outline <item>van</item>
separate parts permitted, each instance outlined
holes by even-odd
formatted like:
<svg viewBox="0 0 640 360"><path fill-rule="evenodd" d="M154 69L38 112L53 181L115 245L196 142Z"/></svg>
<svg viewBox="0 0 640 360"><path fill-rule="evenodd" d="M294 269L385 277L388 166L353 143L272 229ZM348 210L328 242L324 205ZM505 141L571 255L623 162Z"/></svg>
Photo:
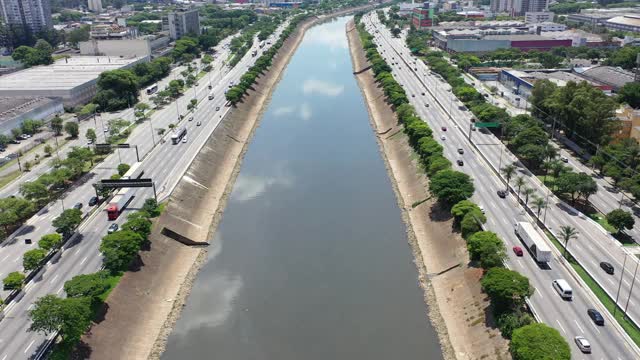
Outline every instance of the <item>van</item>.
<svg viewBox="0 0 640 360"><path fill-rule="evenodd" d="M572 290L568 283L563 279L557 279L552 281L553 288L555 289L562 298L568 300L572 300L573 294L572 295Z"/></svg>

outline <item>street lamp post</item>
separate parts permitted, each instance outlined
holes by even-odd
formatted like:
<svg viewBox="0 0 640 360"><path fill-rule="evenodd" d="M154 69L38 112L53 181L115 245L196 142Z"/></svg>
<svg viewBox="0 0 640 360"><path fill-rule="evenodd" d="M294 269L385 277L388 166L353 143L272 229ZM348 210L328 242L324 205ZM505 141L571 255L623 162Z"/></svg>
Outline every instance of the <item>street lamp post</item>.
<svg viewBox="0 0 640 360"><path fill-rule="evenodd" d="M614 305L614 310L613 314L615 318L615 316L618 306L618 300L621 288L623 277L625 270L627 257L627 253L625 251L624 256L625 254L623 265L623 267L621 272L619 284L618 288Z"/></svg>
<svg viewBox="0 0 640 360"><path fill-rule="evenodd" d="M625 305L624 311L624 315L626 318L627 314L627 310L632 292L635 282L637 271L640 264L640 261L637 261L636 259L636 268L635 268L633 277L630 290L629 289L629 293L627 301Z"/></svg>

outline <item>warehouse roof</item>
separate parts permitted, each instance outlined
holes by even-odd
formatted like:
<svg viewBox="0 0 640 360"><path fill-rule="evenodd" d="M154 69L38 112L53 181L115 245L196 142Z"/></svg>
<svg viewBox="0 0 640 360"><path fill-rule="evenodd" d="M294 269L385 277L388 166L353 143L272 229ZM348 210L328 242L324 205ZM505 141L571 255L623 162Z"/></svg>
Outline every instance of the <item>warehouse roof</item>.
<svg viewBox="0 0 640 360"><path fill-rule="evenodd" d="M608 66L596 66L583 71L582 75L589 78L601 83L608 84L617 88L623 87L626 83L634 81L634 75L630 72L619 68Z"/></svg>
<svg viewBox="0 0 640 360"><path fill-rule="evenodd" d="M618 16L607 20L607 24L608 23L631 26L640 27L640 16L636 15L627 15L623 16Z"/></svg>
<svg viewBox="0 0 640 360"><path fill-rule="evenodd" d="M0 77L0 90L60 90L71 89L95 79L99 76L102 72L122 68L142 59L142 57L123 58L103 56L82 56L80 57L72 57L65 59L61 59L50 65L33 67Z"/></svg>

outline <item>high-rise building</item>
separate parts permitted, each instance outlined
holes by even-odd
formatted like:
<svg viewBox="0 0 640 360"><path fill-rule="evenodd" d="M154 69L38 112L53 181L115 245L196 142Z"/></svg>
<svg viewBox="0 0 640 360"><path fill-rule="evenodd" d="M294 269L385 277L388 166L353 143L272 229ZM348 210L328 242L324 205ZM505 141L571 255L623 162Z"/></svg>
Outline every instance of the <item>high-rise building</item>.
<svg viewBox="0 0 640 360"><path fill-rule="evenodd" d="M490 7L492 12L496 13L500 13L504 12L508 13L512 16L523 16L527 12L542 12L546 10L548 5L548 0L491 0Z"/></svg>
<svg viewBox="0 0 640 360"><path fill-rule="evenodd" d="M52 28L53 25L51 15L50 0L0 0L0 13L4 23L10 26L19 26L34 33L38 32L42 30Z"/></svg>
<svg viewBox="0 0 640 360"><path fill-rule="evenodd" d="M100 0L88 0L88 9L93 12L98 13L102 12L103 8L102 7L102 1Z"/></svg>
<svg viewBox="0 0 640 360"><path fill-rule="evenodd" d="M175 40L189 34L200 35L200 31L199 14L198 10L192 9L194 10L180 10L167 14L167 24L171 40Z"/></svg>

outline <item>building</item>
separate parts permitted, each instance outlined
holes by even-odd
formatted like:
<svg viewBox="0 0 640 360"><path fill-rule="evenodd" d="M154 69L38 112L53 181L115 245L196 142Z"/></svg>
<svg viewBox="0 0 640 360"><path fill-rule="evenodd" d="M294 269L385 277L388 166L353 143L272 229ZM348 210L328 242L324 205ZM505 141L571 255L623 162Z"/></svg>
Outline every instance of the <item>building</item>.
<svg viewBox="0 0 640 360"><path fill-rule="evenodd" d="M541 34L541 32L561 32L566 30L567 26L564 24L557 23L551 22L543 22L539 23L533 24L532 29L534 29L534 33Z"/></svg>
<svg viewBox="0 0 640 360"><path fill-rule="evenodd" d="M637 19L640 14L640 8L613 8L611 9L582 9L578 14L569 14L567 18L567 22L575 24L580 24L594 27L601 26L611 29L616 30L626 29L623 31L632 31L637 32L638 23ZM614 20L611 22L608 20Z"/></svg>
<svg viewBox="0 0 640 360"><path fill-rule="evenodd" d="M524 70L502 69L498 76L498 81L508 88L514 93L520 95L523 99L528 99L536 82L542 80L548 80L561 87L566 86L567 83L571 81L578 83L585 81L591 85L602 90L606 93L611 93L611 86L587 79L580 75L570 70L558 70L554 69L534 70Z"/></svg>
<svg viewBox="0 0 640 360"><path fill-rule="evenodd" d="M0 12L2 17L3 23L12 26L19 26L34 33L47 29L51 29L53 25L51 15L50 0L0 0Z"/></svg>
<svg viewBox="0 0 640 360"><path fill-rule="evenodd" d="M414 9L411 18L412 23L415 28L419 30L429 28L433 26L434 9L429 7L429 3L424 1L422 7Z"/></svg>
<svg viewBox="0 0 640 360"><path fill-rule="evenodd" d="M595 66L587 69L580 73L581 77L603 84L609 85L614 92L618 90L627 83L634 81L634 75L632 72L615 67L607 66Z"/></svg>
<svg viewBox="0 0 640 360"><path fill-rule="evenodd" d="M605 22L604 25L607 29L623 31L628 32L633 32L640 33L640 14L634 14L628 15L618 16L610 19Z"/></svg>
<svg viewBox="0 0 640 360"><path fill-rule="evenodd" d="M552 12L545 11L535 12L529 11L525 13L525 23L528 24L535 24L539 23L552 22L554 19L554 13Z"/></svg>
<svg viewBox="0 0 640 360"><path fill-rule="evenodd" d="M151 35L135 39L109 40L91 40L79 43L80 54L84 55L99 56L149 57L154 58L152 54L168 46L170 41L169 36L160 36Z"/></svg>
<svg viewBox="0 0 640 360"><path fill-rule="evenodd" d="M485 17L485 13L481 11L473 10L468 10L464 11L460 11L455 14L459 16L463 16L466 18L480 19L484 19Z"/></svg>
<svg viewBox="0 0 640 360"><path fill-rule="evenodd" d="M199 35L201 34L198 9L193 9L191 10L181 10L167 14L167 24L170 36L173 41L189 34Z"/></svg>
<svg viewBox="0 0 640 360"><path fill-rule="evenodd" d="M512 16L522 16L529 12L544 12L548 7L548 0L491 0L490 4L490 8L492 12L497 13L501 13L505 12L510 14Z"/></svg>
<svg viewBox="0 0 640 360"><path fill-rule="evenodd" d="M18 97L0 97L0 134L10 135L12 129L19 127L23 121L28 119L39 120L45 119L57 114L64 113L64 108L61 100L43 97L28 98Z"/></svg>
<svg viewBox="0 0 640 360"><path fill-rule="evenodd" d="M103 9L102 6L102 1L100 0L88 0L88 9L93 12L96 13L101 13Z"/></svg>
<svg viewBox="0 0 640 360"><path fill-rule="evenodd" d="M137 28L131 27L124 27L117 24L97 24L91 26L90 34L90 38L96 40L111 40L132 39L136 37L138 33Z"/></svg>
<svg viewBox="0 0 640 360"><path fill-rule="evenodd" d="M73 107L87 103L94 97L97 91L97 80L101 72L131 67L136 64L148 61L148 57L130 57L132 58L97 56L82 56L61 59L50 65L33 67L0 77L0 97L40 97L59 98L66 107Z"/></svg>
<svg viewBox="0 0 640 360"><path fill-rule="evenodd" d="M557 47L570 47L572 42L570 39L555 39L529 33L529 29L515 28L500 29L467 29L439 30L433 32L434 43L440 48L451 53L464 52L477 53L490 52L498 49L509 48L517 48L523 51L529 51L533 50L542 51L547 51Z"/></svg>
<svg viewBox="0 0 640 360"><path fill-rule="evenodd" d="M403 16L411 15L414 9L417 9L423 6L421 3L402 3L398 4L399 8L398 15Z"/></svg>

